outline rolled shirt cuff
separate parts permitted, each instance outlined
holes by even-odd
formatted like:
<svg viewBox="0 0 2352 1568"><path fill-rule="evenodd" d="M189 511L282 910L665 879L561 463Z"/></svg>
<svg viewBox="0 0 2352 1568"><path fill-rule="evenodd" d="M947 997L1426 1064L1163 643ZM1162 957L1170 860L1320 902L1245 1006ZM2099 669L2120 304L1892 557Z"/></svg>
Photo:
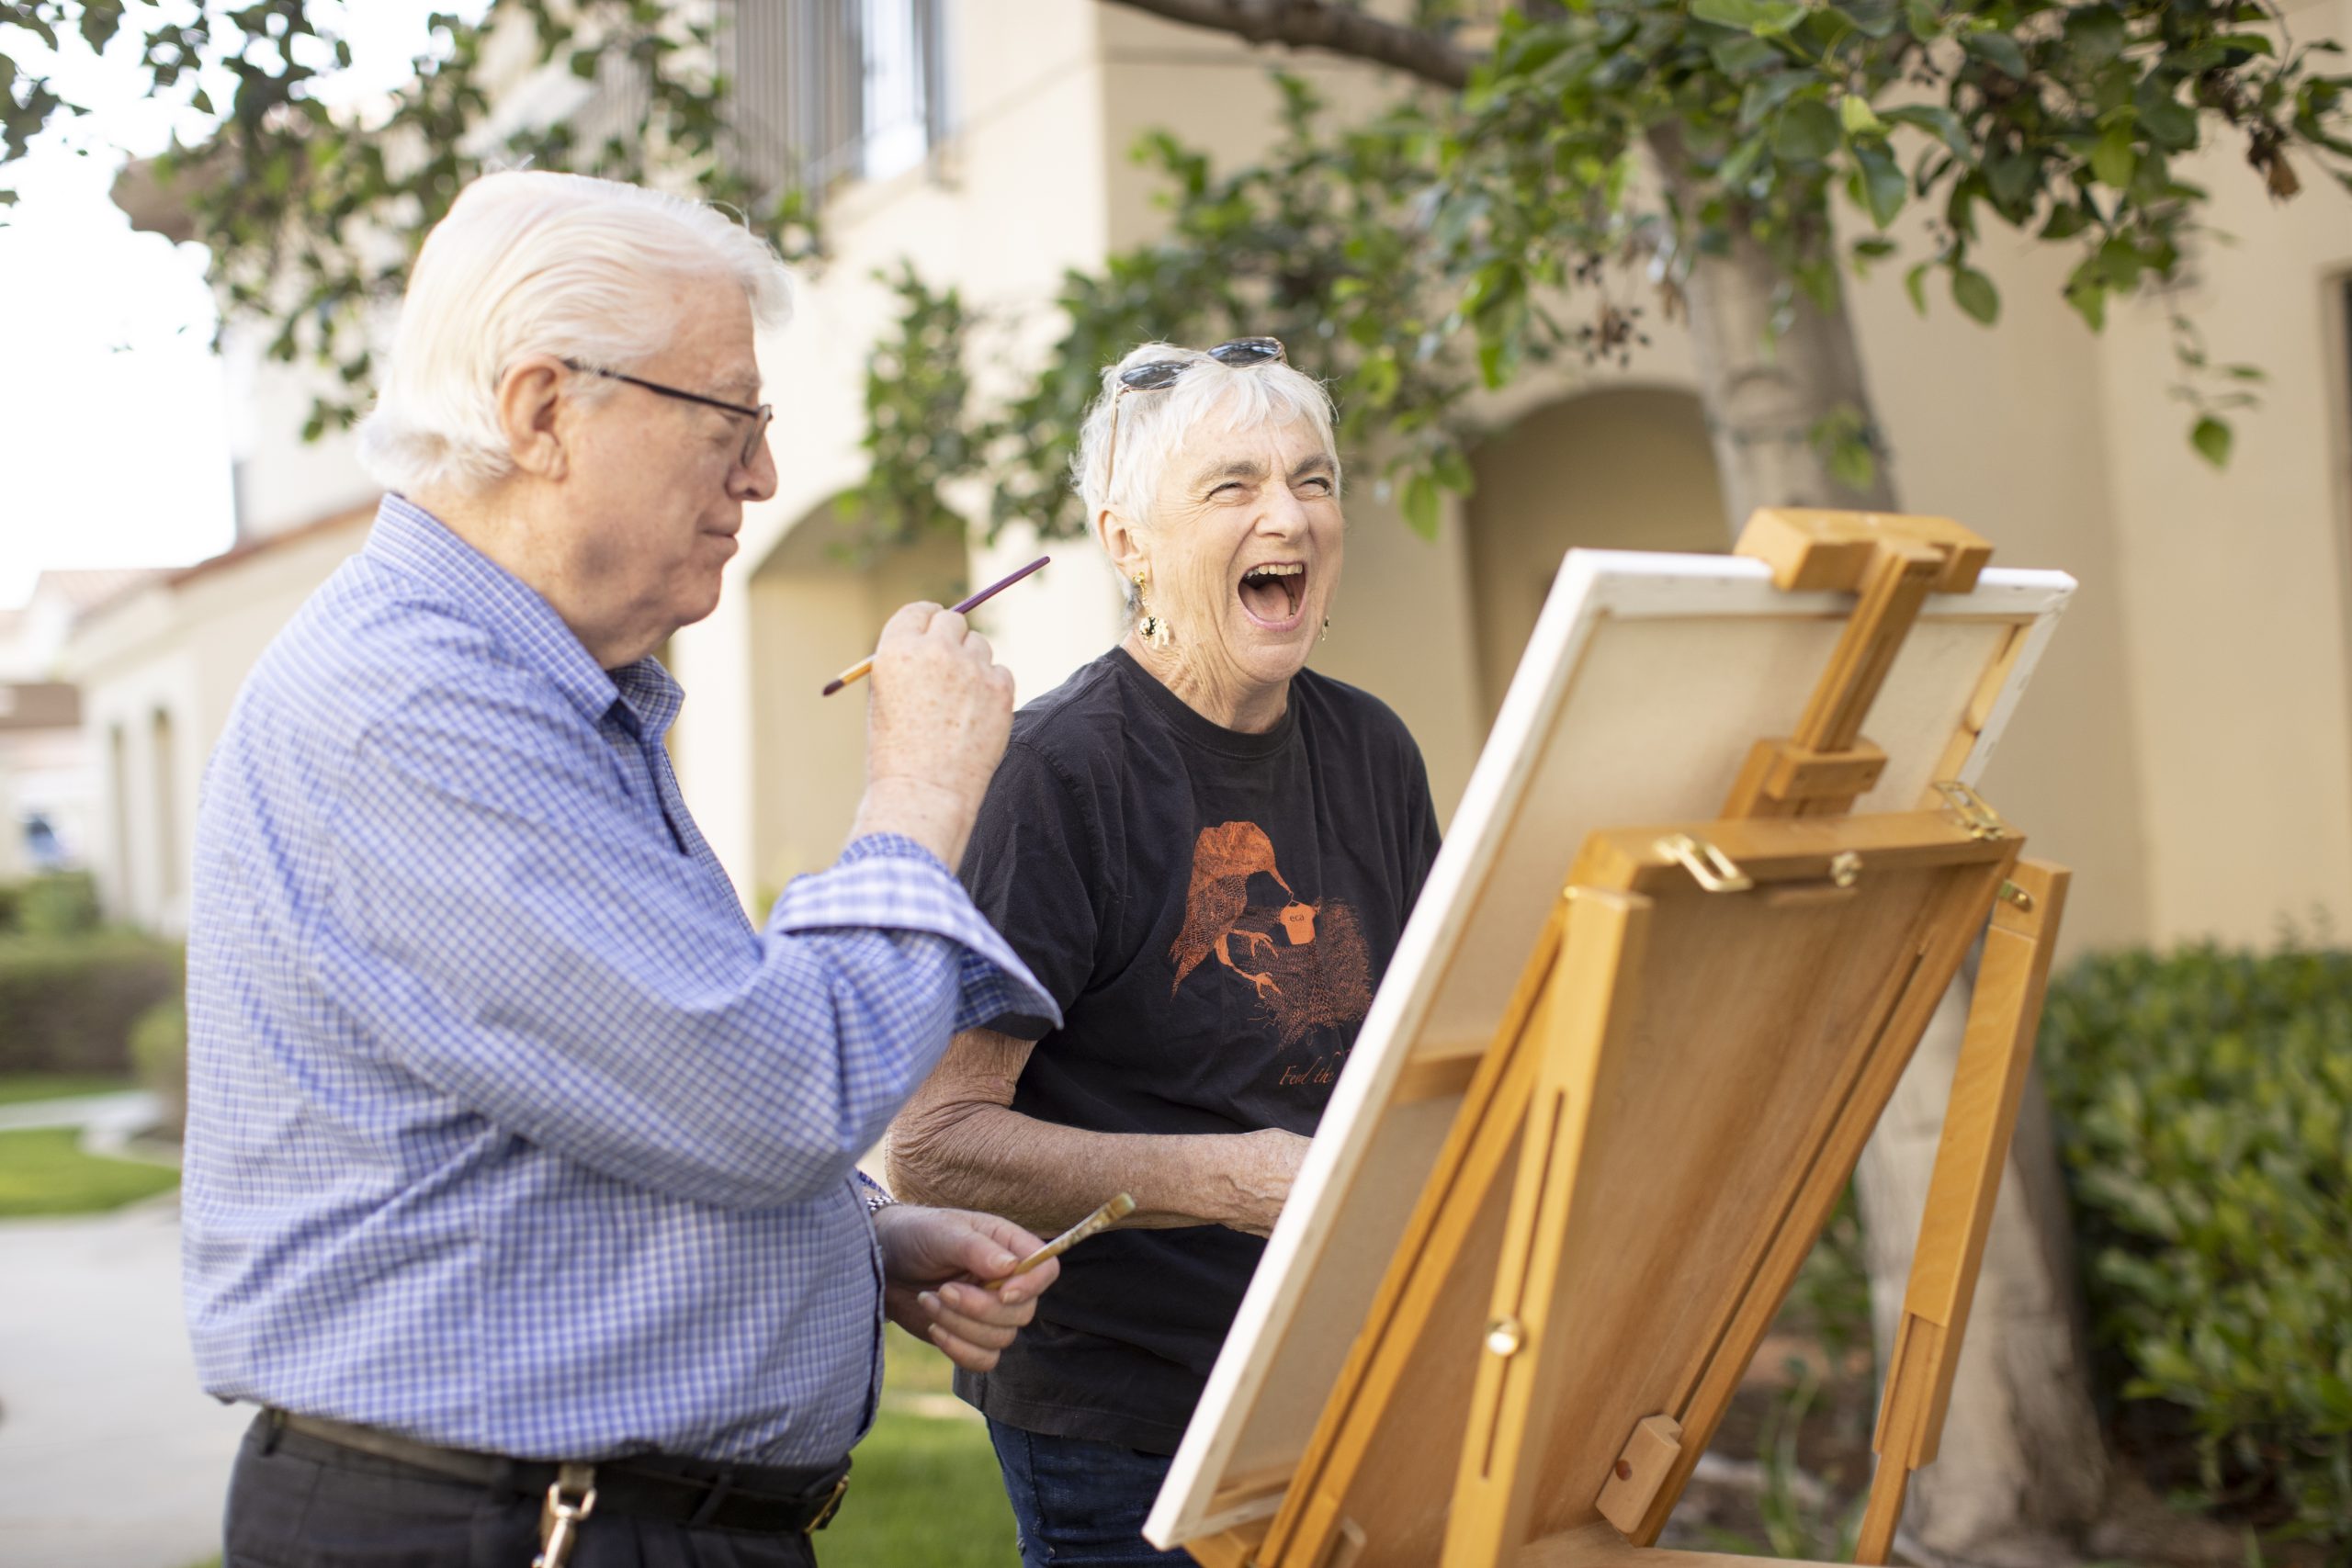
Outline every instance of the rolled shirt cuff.
<svg viewBox="0 0 2352 1568"><path fill-rule="evenodd" d="M945 939L959 947L958 994L953 1028L961 1032L1009 1014L1046 1019L1054 1028L1062 1021L1059 1007L974 905L960 883L939 858L911 838L895 834L869 834L852 840L831 869L795 878L775 903L766 928L775 934L859 929L922 932Z"/></svg>

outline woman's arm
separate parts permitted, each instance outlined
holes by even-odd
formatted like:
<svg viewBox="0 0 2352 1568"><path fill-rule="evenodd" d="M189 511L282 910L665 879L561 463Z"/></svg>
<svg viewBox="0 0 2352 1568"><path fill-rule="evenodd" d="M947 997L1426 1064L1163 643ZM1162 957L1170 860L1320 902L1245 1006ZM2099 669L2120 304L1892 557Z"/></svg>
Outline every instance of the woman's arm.
<svg viewBox="0 0 2352 1568"><path fill-rule="evenodd" d="M1131 1134L1097 1133L1033 1118L1010 1110L1015 1084L1035 1043L981 1028L957 1033L932 1075L893 1121L887 1147L887 1168L894 1192L905 1201L998 1213L1045 1235L1065 1229L1123 1190L1134 1198L1137 1210L1122 1226L1157 1228L1214 1224L1261 1235L1271 1233L1309 1141L1280 1128L1232 1134Z"/></svg>

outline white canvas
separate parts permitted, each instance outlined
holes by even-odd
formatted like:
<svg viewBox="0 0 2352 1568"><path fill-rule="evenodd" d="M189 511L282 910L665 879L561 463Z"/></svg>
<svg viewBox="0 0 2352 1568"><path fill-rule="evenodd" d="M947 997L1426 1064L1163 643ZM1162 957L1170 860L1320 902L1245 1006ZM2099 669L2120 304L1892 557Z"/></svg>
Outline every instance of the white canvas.
<svg viewBox="0 0 2352 1568"><path fill-rule="evenodd" d="M1482 1054L1582 840L1595 829L1707 819L1717 816L1754 741L1792 733L1845 624L1851 594L1778 592L1764 562L1737 557L1569 551L1430 874L1144 1532L1169 1548L1271 1513L1307 1442L1461 1100L1457 1094L1389 1105L1406 1064ZM1977 780L2075 584L2064 573L1991 569L1971 593L1930 597L1862 728L1890 759L1878 787L1854 806L1857 812L1920 810L1973 702L1982 724L1957 778ZM2015 635L2023 638L1992 702L1982 690Z"/></svg>

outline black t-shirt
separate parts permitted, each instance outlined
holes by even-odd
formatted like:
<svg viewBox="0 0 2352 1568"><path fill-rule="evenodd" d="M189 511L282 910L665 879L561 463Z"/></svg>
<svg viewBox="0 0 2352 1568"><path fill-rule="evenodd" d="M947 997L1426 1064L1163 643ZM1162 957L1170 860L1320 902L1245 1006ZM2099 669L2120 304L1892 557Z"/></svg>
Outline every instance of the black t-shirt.
<svg viewBox="0 0 2352 1568"><path fill-rule="evenodd" d="M1375 697L1306 671L1293 678L1285 716L1262 735L1229 731L1194 712L1118 648L1020 711L961 869L973 898L1062 1007L1064 1027L1013 1014L991 1026L1036 1043L1015 1087L1012 1110L1042 1120L1108 1133L1228 1134L1271 1127L1313 1133L1439 846L1424 763L1403 723ZM1222 1225L1109 1233L1068 1254L1034 1321L989 1374L957 1373L957 1392L990 1416L1023 1429L1174 1452L1264 1245Z"/></svg>

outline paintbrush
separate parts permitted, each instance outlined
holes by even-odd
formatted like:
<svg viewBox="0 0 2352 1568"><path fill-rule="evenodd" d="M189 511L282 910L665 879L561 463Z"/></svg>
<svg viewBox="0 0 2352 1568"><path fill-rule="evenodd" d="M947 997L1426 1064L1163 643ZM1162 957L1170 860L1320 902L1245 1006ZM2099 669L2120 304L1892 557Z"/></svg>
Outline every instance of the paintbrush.
<svg viewBox="0 0 2352 1568"><path fill-rule="evenodd" d="M993 1290L1105 1229L1134 1212L1136 1205L1131 1196L1121 1192L1085 1218L1021 1261L1005 1276L988 1282L986 1288Z"/></svg>
<svg viewBox="0 0 2352 1568"><path fill-rule="evenodd" d="M1042 556L996 582L972 594L950 608L951 613L963 614L967 613L1000 592L1046 565L1051 557ZM829 696L871 672L874 660L870 657L842 671L824 686L821 695Z"/></svg>

